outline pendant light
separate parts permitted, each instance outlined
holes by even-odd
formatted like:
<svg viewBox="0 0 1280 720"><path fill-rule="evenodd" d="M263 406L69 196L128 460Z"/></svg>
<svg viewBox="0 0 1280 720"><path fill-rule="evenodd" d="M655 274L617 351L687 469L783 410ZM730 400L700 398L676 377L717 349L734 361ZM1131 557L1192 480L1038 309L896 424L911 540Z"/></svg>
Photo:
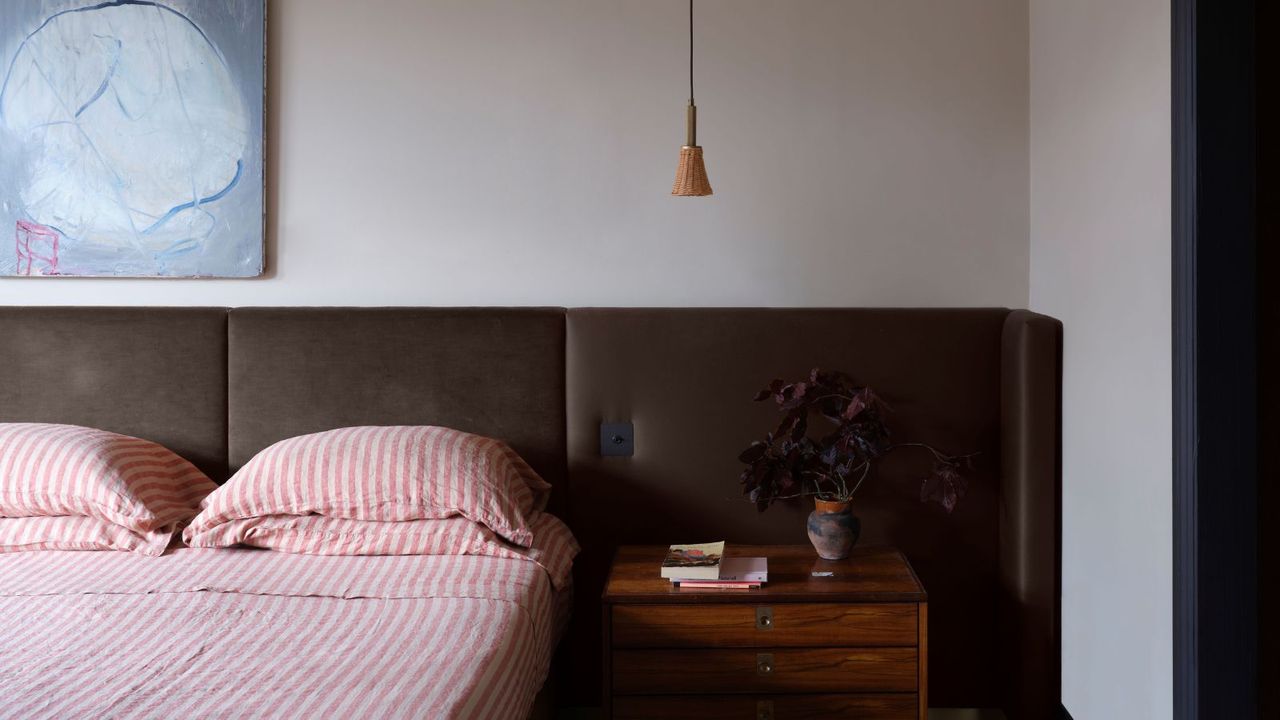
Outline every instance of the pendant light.
<svg viewBox="0 0 1280 720"><path fill-rule="evenodd" d="M681 148L677 172L671 194L677 196L712 196L712 189L709 183L703 159L703 149L697 144L696 133L696 108L694 100L693 83L694 38L693 27L693 0L689 0L689 83L690 87L689 102L686 113L687 129L686 144Z"/></svg>

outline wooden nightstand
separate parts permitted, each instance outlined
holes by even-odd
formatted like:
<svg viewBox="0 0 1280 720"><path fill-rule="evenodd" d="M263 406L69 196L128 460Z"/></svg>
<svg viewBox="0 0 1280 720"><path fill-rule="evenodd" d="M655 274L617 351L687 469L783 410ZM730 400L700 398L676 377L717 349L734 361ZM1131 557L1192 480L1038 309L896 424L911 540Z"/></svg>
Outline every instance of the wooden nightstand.
<svg viewBox="0 0 1280 720"><path fill-rule="evenodd" d="M665 546L630 546L618 550L603 596L605 712L616 719L780 720L854 717L865 720L920 720L927 716L927 596L903 554L892 548L857 548L847 561L822 561L809 546L728 546L726 556L767 556L770 581L761 589L746 591L693 591L676 589L658 575ZM814 570L834 573L833 577L811 577Z"/></svg>

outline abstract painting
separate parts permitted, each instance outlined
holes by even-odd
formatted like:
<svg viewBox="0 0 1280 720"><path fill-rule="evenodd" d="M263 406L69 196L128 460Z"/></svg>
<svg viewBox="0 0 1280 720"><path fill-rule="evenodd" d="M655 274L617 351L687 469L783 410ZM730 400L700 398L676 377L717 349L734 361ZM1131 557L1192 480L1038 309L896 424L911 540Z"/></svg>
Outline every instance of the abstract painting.
<svg viewBox="0 0 1280 720"><path fill-rule="evenodd" d="M0 276L250 277L262 274L264 242L264 58L265 0L3 0L0 4Z"/></svg>

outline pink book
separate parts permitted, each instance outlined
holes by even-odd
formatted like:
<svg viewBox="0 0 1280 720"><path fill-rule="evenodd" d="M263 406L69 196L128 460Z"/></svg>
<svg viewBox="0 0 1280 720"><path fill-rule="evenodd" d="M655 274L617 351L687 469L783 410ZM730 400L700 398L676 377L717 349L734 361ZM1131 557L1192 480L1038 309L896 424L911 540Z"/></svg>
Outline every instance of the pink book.
<svg viewBox="0 0 1280 720"><path fill-rule="evenodd" d="M761 586L758 582L751 583L747 582L741 582L693 581L682 581L677 584L682 589L711 589L744 590L758 588Z"/></svg>

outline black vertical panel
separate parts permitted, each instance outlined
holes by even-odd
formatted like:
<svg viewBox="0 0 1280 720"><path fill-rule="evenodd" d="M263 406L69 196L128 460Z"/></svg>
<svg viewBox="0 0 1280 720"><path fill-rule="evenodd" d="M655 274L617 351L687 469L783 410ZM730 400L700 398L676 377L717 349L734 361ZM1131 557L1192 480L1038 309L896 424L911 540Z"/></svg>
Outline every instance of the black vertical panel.
<svg viewBox="0 0 1280 720"><path fill-rule="evenodd" d="M1255 117L1254 3L1250 0L1173 0L1173 168L1174 556L1174 709L1178 719L1255 717L1257 712L1257 435Z"/></svg>
<svg viewBox="0 0 1280 720"><path fill-rule="evenodd" d="M1280 8L1275 1L1258 3L1255 31L1257 59L1255 84L1257 112L1257 166L1258 254L1257 273L1259 297L1258 331L1259 403L1259 439L1265 439L1280 436L1280 377L1264 369L1280 367L1280 283L1276 280L1280 275L1280 178L1280 141L1276 131L1280 129L1280 80L1276 73L1280 48L1276 41L1280 27ZM1259 588L1258 605L1259 609L1280 607L1280 527L1270 519L1280 500L1280 464L1260 462L1257 513L1259 538L1257 563ZM1259 630L1259 718L1280 718L1280 620L1275 613L1260 612L1258 616Z"/></svg>
<svg viewBox="0 0 1280 720"><path fill-rule="evenodd" d="M1198 521L1196 500L1196 437L1197 433L1196 398L1197 337L1196 310L1197 291L1195 254L1197 237L1196 72L1195 35L1195 0L1173 0L1172 7L1172 246L1171 250L1172 294L1173 523L1173 670L1172 677L1174 714L1177 720L1196 720L1199 689L1196 661L1197 655L1197 553Z"/></svg>

